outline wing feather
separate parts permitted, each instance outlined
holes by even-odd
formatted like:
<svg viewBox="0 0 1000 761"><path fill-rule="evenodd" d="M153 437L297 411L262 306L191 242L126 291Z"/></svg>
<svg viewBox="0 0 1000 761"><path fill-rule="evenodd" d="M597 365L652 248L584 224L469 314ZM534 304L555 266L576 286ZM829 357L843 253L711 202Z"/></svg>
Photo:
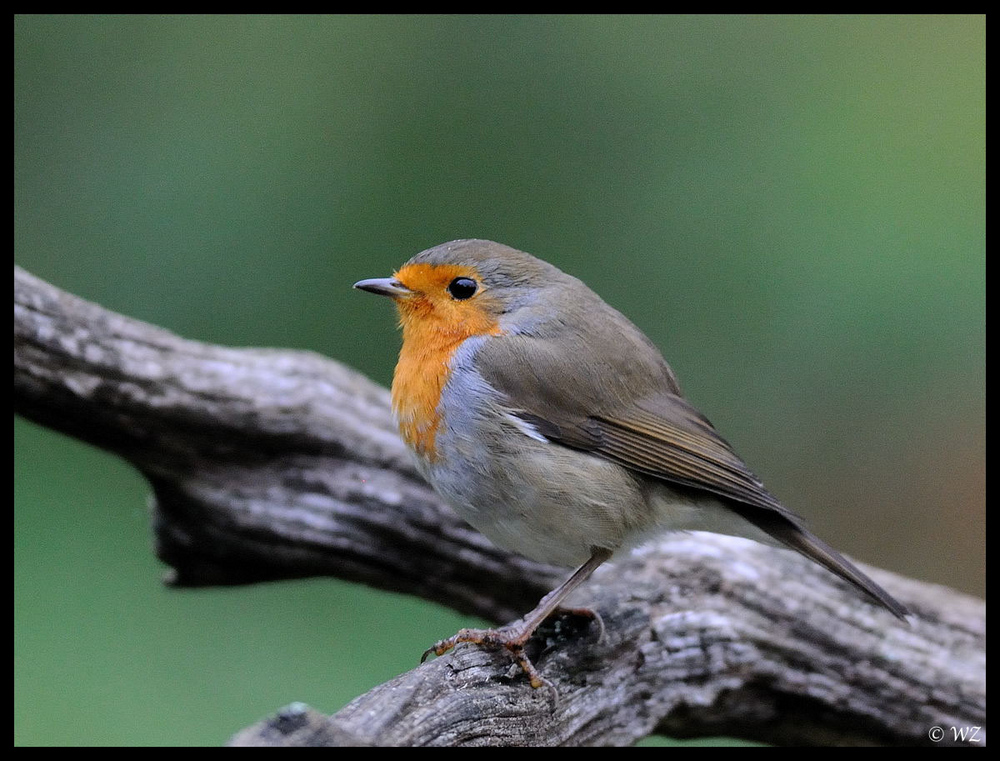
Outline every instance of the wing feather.
<svg viewBox="0 0 1000 761"><path fill-rule="evenodd" d="M623 332L617 345L611 335L596 344L617 347L614 355L596 357L577 331L563 330L546 339L536 336L503 336L501 340L487 342L477 356L477 367L491 385L507 397L512 412L529 422L545 439L564 446L593 453L651 477L722 497L736 513L774 538L849 581L900 618L908 615L905 607L833 549L809 532L801 518L783 506L764 486L705 417L682 397L674 375L653 345L636 330ZM606 321L592 319L590 324L613 328L625 319L601 302L599 307L612 312ZM576 357L577 365L568 368L564 357Z"/></svg>

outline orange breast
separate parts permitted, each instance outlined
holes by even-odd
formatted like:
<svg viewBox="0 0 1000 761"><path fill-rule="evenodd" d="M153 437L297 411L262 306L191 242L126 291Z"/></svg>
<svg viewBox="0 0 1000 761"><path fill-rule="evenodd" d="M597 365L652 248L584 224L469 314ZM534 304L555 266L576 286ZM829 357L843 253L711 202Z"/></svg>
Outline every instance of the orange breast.
<svg viewBox="0 0 1000 761"><path fill-rule="evenodd" d="M396 274L397 279L421 292L417 296L396 300L403 334L403 341L391 388L392 404L403 440L419 455L432 462L436 459L435 441L440 421L438 408L442 391L450 375L450 362L454 353L467 338L478 335L500 335L500 330L494 317L473 300L469 302L455 302L447 296L444 287L457 274L465 274L468 270L442 265L417 264L405 267Z"/></svg>
<svg viewBox="0 0 1000 761"><path fill-rule="evenodd" d="M448 378L450 359L456 347L439 342L420 343L404 340L395 371L391 391L393 409L404 441L421 456L433 461L436 456L434 443L439 421L437 410L442 390Z"/></svg>

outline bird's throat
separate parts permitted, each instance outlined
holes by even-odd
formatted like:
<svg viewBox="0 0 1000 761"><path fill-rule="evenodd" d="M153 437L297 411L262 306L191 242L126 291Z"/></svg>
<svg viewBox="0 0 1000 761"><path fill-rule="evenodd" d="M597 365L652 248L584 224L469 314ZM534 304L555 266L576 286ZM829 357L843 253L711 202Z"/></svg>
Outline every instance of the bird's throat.
<svg viewBox="0 0 1000 761"><path fill-rule="evenodd" d="M440 419L438 408L442 392L450 376L452 356L468 337L485 334L499 335L500 331L495 322L488 324L477 321L449 325L446 329L424 313L418 318L408 309L401 304L400 323L403 333L403 341L391 388L392 408L402 437L407 445L421 457L433 463L437 455L435 445Z"/></svg>

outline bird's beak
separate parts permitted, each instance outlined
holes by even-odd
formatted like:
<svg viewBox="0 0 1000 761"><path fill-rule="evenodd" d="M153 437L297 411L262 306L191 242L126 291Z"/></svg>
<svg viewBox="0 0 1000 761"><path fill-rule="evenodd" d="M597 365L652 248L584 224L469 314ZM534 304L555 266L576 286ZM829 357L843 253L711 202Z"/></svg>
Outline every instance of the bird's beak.
<svg viewBox="0 0 1000 761"><path fill-rule="evenodd" d="M414 292L398 280L394 278L375 278L358 281L352 286L356 289L359 289L379 295L388 296L394 298L402 298L413 294Z"/></svg>

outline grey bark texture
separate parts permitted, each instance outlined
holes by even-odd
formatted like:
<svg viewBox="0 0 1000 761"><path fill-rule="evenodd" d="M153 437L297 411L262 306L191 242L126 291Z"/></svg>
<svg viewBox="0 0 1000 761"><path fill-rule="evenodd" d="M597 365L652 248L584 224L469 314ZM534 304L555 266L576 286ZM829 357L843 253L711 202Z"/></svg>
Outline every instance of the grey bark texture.
<svg viewBox="0 0 1000 761"><path fill-rule="evenodd" d="M985 744L985 603L952 590L868 568L873 577L913 611L909 625L868 604L829 573L792 553L714 534L668 535L599 570L572 601L598 609L605 624L604 638L583 619L559 618L547 623L531 642L533 659L556 690L532 690L504 653L466 645L370 691L329 717L295 704L233 736L236 745L626 745L655 732L680 737L727 735L780 744ZM178 586L222 585L327 575L412 594L502 623L522 614L567 573L498 550L454 515L416 473L390 419L387 391L339 363L308 352L229 348L190 341L67 294L15 266L14 343L14 412L120 455L146 475L154 492L153 528L157 555L173 569L168 582ZM955 741L955 730L976 728L978 742Z"/></svg>

